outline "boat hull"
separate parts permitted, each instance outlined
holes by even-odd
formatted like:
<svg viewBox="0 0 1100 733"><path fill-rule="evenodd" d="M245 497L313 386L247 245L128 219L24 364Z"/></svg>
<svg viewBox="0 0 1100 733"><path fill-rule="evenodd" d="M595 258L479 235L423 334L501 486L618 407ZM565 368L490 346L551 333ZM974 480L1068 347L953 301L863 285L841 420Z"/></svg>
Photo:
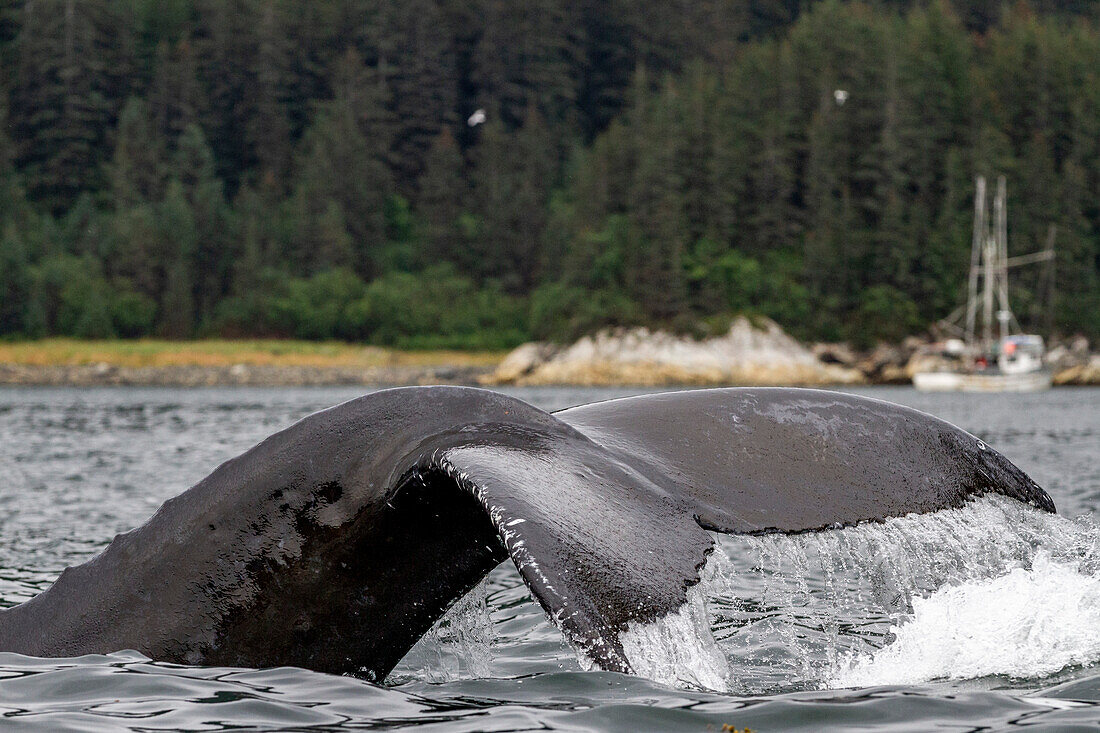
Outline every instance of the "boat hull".
<svg viewBox="0 0 1100 733"><path fill-rule="evenodd" d="M1016 374L974 374L958 372L921 372L913 375L913 384L919 391L998 392L1032 392L1050 389L1052 382L1051 371L1041 370Z"/></svg>

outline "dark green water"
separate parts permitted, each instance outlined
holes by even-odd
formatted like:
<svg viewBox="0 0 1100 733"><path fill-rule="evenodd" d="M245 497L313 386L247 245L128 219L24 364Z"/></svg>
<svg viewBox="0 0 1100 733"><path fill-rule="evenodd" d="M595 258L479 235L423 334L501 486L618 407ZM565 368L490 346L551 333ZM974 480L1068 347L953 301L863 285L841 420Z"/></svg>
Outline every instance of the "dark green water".
<svg viewBox="0 0 1100 733"><path fill-rule="evenodd" d="M1100 389L1059 390L1037 395L922 395L906 388L865 390L867 394L917 407L964 427L996 447L1048 489L1063 514L1082 521L1037 517L994 504L947 517L911 520L794 541L725 541L721 575L707 581L706 617L724 662L720 691L681 688L635 677L582 670L507 563L499 567L381 686L296 669L248 670L167 666L127 653L71 660L45 660L0 653L0 728L59 730L360 730L412 726L450 730L723 730L723 726L761 731L1095 729L1100 720L1100 571L1092 555L1100 545L1093 517L1100 508ZM361 394L356 390L0 389L0 602L14 605L46 587L62 568L94 556L114 534L142 523L160 503L205 476L214 466L305 414ZM670 681L701 665L693 647L664 628L647 637L657 676ZM515 395L548 409L631 393L625 390L519 389Z"/></svg>

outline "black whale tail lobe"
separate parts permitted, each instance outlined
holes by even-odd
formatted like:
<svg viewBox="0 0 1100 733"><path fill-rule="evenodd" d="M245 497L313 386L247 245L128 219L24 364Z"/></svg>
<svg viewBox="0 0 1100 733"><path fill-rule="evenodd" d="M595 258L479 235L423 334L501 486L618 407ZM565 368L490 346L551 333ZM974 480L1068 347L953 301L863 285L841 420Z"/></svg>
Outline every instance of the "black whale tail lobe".
<svg viewBox="0 0 1100 733"><path fill-rule="evenodd" d="M313 415L228 462L189 491L165 504L148 524L116 539L100 557L62 576L48 592L0 616L0 648L48 657L134 648L154 658L193 664L292 665L382 678L443 612L503 558L510 557L539 603L577 649L604 669L633 671L619 638L629 624L653 621L682 607L714 543L707 530L729 533L797 532L959 506L980 493L1000 493L1053 512L1050 498L1015 466L973 436L928 415L884 402L831 392L789 389L726 389L662 394L593 404L550 415L509 397L481 390L437 387L385 390Z"/></svg>

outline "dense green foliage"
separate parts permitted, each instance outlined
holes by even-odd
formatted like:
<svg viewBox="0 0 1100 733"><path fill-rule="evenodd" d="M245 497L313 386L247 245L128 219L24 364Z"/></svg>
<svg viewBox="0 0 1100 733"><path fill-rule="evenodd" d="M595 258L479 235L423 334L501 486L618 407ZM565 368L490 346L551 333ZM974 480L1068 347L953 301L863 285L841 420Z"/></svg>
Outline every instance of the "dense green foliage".
<svg viewBox="0 0 1100 733"><path fill-rule="evenodd" d="M803 337L857 340L902 337L943 317L959 303L969 256L974 175L1009 176L1010 255L1041 248L1051 224L1057 225L1056 330L1100 335L1100 30L1095 2L964 0L845 2L838 0L526 0L0 0L0 335L332 337L404 346L507 346L529 337L567 338L603 325L644 323L699 333L720 329L735 312L765 313ZM1047 316L1038 270L1015 277L1013 299L1023 316ZM467 124L482 109L485 124Z"/></svg>

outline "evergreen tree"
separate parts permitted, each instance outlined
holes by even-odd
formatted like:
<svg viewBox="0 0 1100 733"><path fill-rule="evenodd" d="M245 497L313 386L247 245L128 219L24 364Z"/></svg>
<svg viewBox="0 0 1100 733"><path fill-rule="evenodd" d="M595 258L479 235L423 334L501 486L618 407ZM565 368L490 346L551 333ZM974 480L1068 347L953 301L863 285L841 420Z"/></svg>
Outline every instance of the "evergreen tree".
<svg viewBox="0 0 1100 733"><path fill-rule="evenodd" d="M657 104L640 103L632 112L640 128L635 130L637 157L630 192L631 210L630 215L637 237L625 255L625 272L627 289L649 318L666 323L686 313L686 296L682 274L686 232L685 207L683 193L684 181L681 176L683 154L678 143L683 139L679 132L679 109L671 83L666 81L664 92ZM640 88L645 84L640 75L636 85Z"/></svg>
<svg viewBox="0 0 1100 733"><path fill-rule="evenodd" d="M13 137L19 143L18 162L32 196L57 214L73 203L80 192L99 185L97 177L108 127L117 113L125 83L125 71L129 62L122 54L132 45L123 38L127 27L117 19L117 7L107 0L42 0L24 3L18 41L19 56L13 79L11 114Z"/></svg>
<svg viewBox="0 0 1100 733"><path fill-rule="evenodd" d="M621 13L614 12L616 0L586 0L578 4L577 17L573 20L575 31L580 37L580 49L569 74L575 81L575 101L580 129L585 137L590 138L606 128L623 107L635 67L636 60L633 55L629 25Z"/></svg>
<svg viewBox="0 0 1100 733"><path fill-rule="evenodd" d="M444 261L459 263L463 258L464 239L461 234L460 221L464 205L468 204L469 186L464 173L464 162L456 140L448 128L444 127L432 144L425 161L425 171L420 180L420 190L416 204L416 212L422 224L424 244L423 258L425 263Z"/></svg>
<svg viewBox="0 0 1100 733"><path fill-rule="evenodd" d="M386 103L400 125L391 125L392 168L399 189L406 194L415 191L415 182L424 169L424 158L432 141L442 126L455 124L458 117L458 76L454 46L442 9L436 0L407 0L399 3L383 3L377 24L368 40L370 52L376 56L375 71L380 87L393 95Z"/></svg>
<svg viewBox="0 0 1100 733"><path fill-rule="evenodd" d="M33 214L26 200L20 176L15 166L16 148L7 133L8 128L5 99L0 93L0 231L10 226L17 232L28 229L32 226Z"/></svg>
<svg viewBox="0 0 1100 733"><path fill-rule="evenodd" d="M521 4L507 0L483 0L483 31L474 56L475 71L474 82L478 85L478 102L509 128L520 127L528 111L537 111L543 118L555 124L568 118L574 95L574 85L569 75L570 65L577 52L573 44L561 3L557 0L532 0Z"/></svg>
<svg viewBox="0 0 1100 733"><path fill-rule="evenodd" d="M111 163L108 167L108 177L111 184L112 202L117 211L146 202L159 200L163 195L166 174L167 154L166 141L156 126L145 102L138 98L131 98L122 111L115 133L115 147Z"/></svg>
<svg viewBox="0 0 1100 733"><path fill-rule="evenodd" d="M216 175L213 155L200 128L192 123L183 132L178 143L172 172L175 180L180 183L192 214L195 236L192 259L188 264L193 268L194 276L193 288L195 312L200 323L212 319L217 302L230 291L234 259L237 252L235 230L225 202L222 182Z"/></svg>
<svg viewBox="0 0 1100 733"><path fill-rule="evenodd" d="M515 293L529 292L539 277L539 245L544 232L548 199L554 171L554 155L549 133L537 111L531 109L526 116L526 124L514 134L508 134L501 123L495 120L486 124L481 141L475 153L474 196L482 215L481 226L471 247L472 260L467 265L476 276L498 282L507 291Z"/></svg>
<svg viewBox="0 0 1100 733"><path fill-rule="evenodd" d="M0 232L0 334L27 334L27 328L25 307L30 298L31 284L29 274L29 259L24 245L14 223L7 223Z"/></svg>
<svg viewBox="0 0 1100 733"><path fill-rule="evenodd" d="M159 213L159 231L162 260L165 264L163 291L160 301L160 328L163 334L170 338L185 338L192 335L195 324L195 276L193 265L198 242L193 210L187 199L184 187L177 181L173 181L169 185Z"/></svg>
<svg viewBox="0 0 1100 733"><path fill-rule="evenodd" d="M283 3L263 2L257 10L254 61L249 69L247 139L254 151L260 179L271 182L285 180L289 167L291 155L290 131L286 113L285 97L289 62Z"/></svg>
<svg viewBox="0 0 1100 733"><path fill-rule="evenodd" d="M197 76L198 64L193 43L188 37L173 44L162 42L157 46L153 76L148 95L148 102L152 116L159 132L167 141L176 141L189 125L197 124L208 112L204 93Z"/></svg>
<svg viewBox="0 0 1100 733"><path fill-rule="evenodd" d="M301 217L300 232L290 259L310 267L317 265L331 266L338 263L327 261L315 262L310 253L334 251L332 241L322 247L316 239L324 233L335 234L336 218L342 218L351 242L353 267L366 278L377 274L378 262L386 236L385 204L392 193L391 178L384 162L388 147L385 107L382 102L383 90L370 81L370 76L355 51L348 50L333 86L337 96L319 111L315 123L304 136L299 151L298 177L294 194Z"/></svg>
<svg viewBox="0 0 1100 733"><path fill-rule="evenodd" d="M0 0L0 226L3 275L0 336L6 333L111 335L225 333L365 337L392 344L425 336L433 319L455 335L492 324L515 336L516 314L527 308L533 332L562 337L610 323L649 323L695 330L743 309L773 315L805 337L891 338L937 320L959 304L968 266L975 175L1008 175L1010 253L1036 250L1057 225L1057 330L1100 334L1100 25L1088 0L1008 3L961 0L758 0L638 1L370 0L125 0ZM1046 318L1046 282L1036 270L1013 272L1011 296L1019 314ZM439 315L428 302L405 314L399 305L408 287L429 297L468 298L473 310ZM489 122L465 122L480 107Z"/></svg>

